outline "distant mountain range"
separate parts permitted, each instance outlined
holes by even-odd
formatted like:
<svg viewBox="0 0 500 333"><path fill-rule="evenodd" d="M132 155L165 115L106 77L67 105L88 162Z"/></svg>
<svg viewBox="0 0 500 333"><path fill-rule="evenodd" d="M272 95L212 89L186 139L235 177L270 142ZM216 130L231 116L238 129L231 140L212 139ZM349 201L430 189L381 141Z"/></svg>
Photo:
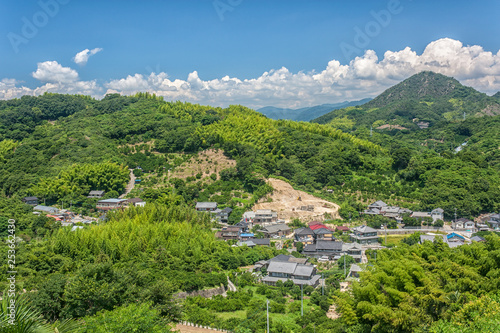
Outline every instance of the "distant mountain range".
<svg viewBox="0 0 500 333"><path fill-rule="evenodd" d="M431 127L442 121L453 121L463 119L464 113L466 117L476 117L500 115L500 93L489 96L474 89L463 85L454 78L428 71L425 71L415 75L388 89L366 104L334 110L311 121L323 124L329 123L345 131L349 131L361 126L384 130L415 130Z"/></svg>
<svg viewBox="0 0 500 333"><path fill-rule="evenodd" d="M272 106L268 106L258 109L257 111L263 114L267 117L274 120L285 119L297 121L309 121L313 119L317 118L331 111L351 106L355 106L364 104L370 101L370 98L366 98L358 101L346 101L341 103L331 104L324 104L315 106L296 109L284 108L280 108Z"/></svg>

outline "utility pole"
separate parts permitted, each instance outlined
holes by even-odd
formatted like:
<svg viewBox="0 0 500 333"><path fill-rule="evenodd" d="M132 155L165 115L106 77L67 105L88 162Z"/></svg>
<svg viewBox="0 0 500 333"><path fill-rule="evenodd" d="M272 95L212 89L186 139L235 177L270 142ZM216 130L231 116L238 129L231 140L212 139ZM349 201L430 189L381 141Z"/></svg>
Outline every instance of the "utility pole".
<svg viewBox="0 0 500 333"><path fill-rule="evenodd" d="M466 118L466 113L464 110L463 115L463 120L467 119Z"/></svg>
<svg viewBox="0 0 500 333"><path fill-rule="evenodd" d="M373 134L372 127L371 125L370 132L370 137L372 137L372 132Z"/></svg>
<svg viewBox="0 0 500 333"><path fill-rule="evenodd" d="M323 273L321 274L322 282L322 295L324 295L324 282Z"/></svg>
<svg viewBox="0 0 500 333"><path fill-rule="evenodd" d="M384 226L385 230L385 244L387 247L387 224Z"/></svg>
<svg viewBox="0 0 500 333"><path fill-rule="evenodd" d="M269 333L269 299L267 299L266 302L267 310L266 308L267 318L267 332L265 333Z"/></svg>
<svg viewBox="0 0 500 333"><path fill-rule="evenodd" d="M351 213L349 213L349 223L351 223Z"/></svg>
<svg viewBox="0 0 500 333"><path fill-rule="evenodd" d="M456 230L457 215L457 208L455 208L454 219L455 224L453 229Z"/></svg>
<svg viewBox="0 0 500 333"><path fill-rule="evenodd" d="M344 277L346 277L346 253L344 253Z"/></svg>
<svg viewBox="0 0 500 333"><path fill-rule="evenodd" d="M303 318L303 283L301 286L301 315Z"/></svg>

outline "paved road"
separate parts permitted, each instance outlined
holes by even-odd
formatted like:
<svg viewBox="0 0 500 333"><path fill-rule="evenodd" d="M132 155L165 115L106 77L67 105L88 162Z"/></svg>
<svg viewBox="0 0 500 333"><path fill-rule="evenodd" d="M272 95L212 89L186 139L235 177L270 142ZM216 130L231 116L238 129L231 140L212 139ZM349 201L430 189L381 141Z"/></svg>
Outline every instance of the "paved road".
<svg viewBox="0 0 500 333"><path fill-rule="evenodd" d="M236 292L237 290L236 286L230 281L229 277L227 277L228 285L228 289L229 291Z"/></svg>

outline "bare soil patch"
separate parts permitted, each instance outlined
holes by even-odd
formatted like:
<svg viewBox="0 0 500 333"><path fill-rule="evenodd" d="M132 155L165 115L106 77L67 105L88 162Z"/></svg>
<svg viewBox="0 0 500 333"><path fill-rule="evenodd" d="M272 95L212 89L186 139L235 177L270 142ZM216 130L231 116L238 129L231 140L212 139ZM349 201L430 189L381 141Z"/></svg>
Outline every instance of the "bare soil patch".
<svg viewBox="0 0 500 333"><path fill-rule="evenodd" d="M299 218L303 221L325 221L325 213L329 214L332 218L340 218L338 213L339 205L314 196L302 191L293 189L291 185L284 181L278 179L270 178L268 182L275 190L270 195L260 200L253 208L253 210L262 209L270 209L278 212L278 218L288 221L295 218ZM268 198L272 198L272 202L267 202ZM312 209L313 210L304 210L300 208Z"/></svg>

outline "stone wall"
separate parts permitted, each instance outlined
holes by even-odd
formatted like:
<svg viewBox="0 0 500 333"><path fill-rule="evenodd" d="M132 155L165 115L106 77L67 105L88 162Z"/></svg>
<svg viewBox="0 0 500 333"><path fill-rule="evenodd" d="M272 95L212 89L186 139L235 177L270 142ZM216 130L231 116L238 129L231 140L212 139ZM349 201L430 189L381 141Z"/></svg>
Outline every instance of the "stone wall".
<svg viewBox="0 0 500 333"><path fill-rule="evenodd" d="M225 297L227 296L226 291L223 285L221 283L221 286L217 288L208 289L204 290L200 290L191 292L180 292L176 294L174 294L173 298L185 299L183 298L189 297L200 296L206 298L210 298L217 295L221 295Z"/></svg>

